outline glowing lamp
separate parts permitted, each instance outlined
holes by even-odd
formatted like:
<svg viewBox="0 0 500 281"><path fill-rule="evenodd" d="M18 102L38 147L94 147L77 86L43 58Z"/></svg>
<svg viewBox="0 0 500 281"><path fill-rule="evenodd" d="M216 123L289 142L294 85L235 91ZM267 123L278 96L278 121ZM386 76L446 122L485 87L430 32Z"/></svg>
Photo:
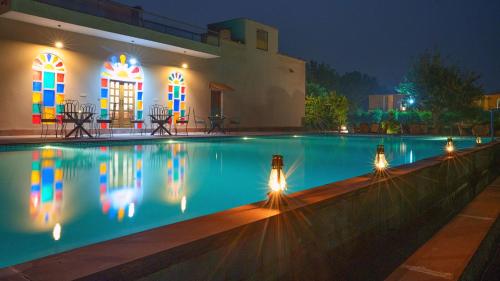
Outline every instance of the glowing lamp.
<svg viewBox="0 0 500 281"><path fill-rule="evenodd" d="M452 138L450 136L447 140L446 146L445 147L446 151L449 155L453 153L455 149Z"/></svg>
<svg viewBox="0 0 500 281"><path fill-rule="evenodd" d="M479 137L476 137L476 145L478 145L482 144L482 140L481 137L477 136Z"/></svg>
<svg viewBox="0 0 500 281"><path fill-rule="evenodd" d="M187 69L189 67L187 63L183 63L181 66L183 67L181 68Z"/></svg>
<svg viewBox="0 0 500 281"><path fill-rule="evenodd" d="M61 41L56 41L54 44L55 47L61 49L65 46L64 45Z"/></svg>
<svg viewBox="0 0 500 281"><path fill-rule="evenodd" d="M376 170L378 171L382 171L388 167L388 163L386 159L384 149L384 145L378 145L375 159L374 164Z"/></svg>
<svg viewBox="0 0 500 281"><path fill-rule="evenodd" d="M273 155L272 160L272 167L269 179L269 181L268 185L272 192L283 192L286 188L286 184L287 186L285 175L283 172L283 156L279 155Z"/></svg>
<svg viewBox="0 0 500 281"><path fill-rule="evenodd" d="M414 104L415 101L414 98L410 98L408 101L408 102L410 105Z"/></svg>
<svg viewBox="0 0 500 281"><path fill-rule="evenodd" d="M137 59L133 58L129 58L131 59L129 61L131 65L136 65L137 63Z"/></svg>

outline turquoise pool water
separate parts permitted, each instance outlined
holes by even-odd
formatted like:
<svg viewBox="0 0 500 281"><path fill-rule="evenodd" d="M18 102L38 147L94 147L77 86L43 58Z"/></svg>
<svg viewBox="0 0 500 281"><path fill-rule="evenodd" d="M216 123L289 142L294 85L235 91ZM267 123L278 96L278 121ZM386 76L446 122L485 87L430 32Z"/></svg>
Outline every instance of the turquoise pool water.
<svg viewBox="0 0 500 281"><path fill-rule="evenodd" d="M331 136L282 136L277 137L236 137L212 139L160 140L127 145L99 146L54 145L41 147L27 147L0 152L0 268L98 242L208 214L265 199L272 154L283 154L289 193L360 175L371 171L376 145L383 144L391 167L438 155L443 154L446 137L389 137ZM454 140L457 149L474 146L473 138L459 138Z"/></svg>

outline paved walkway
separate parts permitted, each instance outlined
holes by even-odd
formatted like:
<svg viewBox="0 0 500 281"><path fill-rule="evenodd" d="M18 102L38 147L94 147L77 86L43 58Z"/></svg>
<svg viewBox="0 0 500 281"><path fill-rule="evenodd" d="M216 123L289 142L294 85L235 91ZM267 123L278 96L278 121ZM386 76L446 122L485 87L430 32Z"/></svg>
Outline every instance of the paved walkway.
<svg viewBox="0 0 500 281"><path fill-rule="evenodd" d="M497 234L493 227L496 221L497 227L499 222L500 206L500 176L493 183L486 188L456 216L421 247L401 265L386 279L387 281L400 280L405 280L409 281L418 280L459 280L467 267L475 255L483 255L484 253L477 251L489 232L492 237ZM494 252L496 249L489 249ZM494 266L494 262L489 263ZM496 280L500 280L498 275Z"/></svg>

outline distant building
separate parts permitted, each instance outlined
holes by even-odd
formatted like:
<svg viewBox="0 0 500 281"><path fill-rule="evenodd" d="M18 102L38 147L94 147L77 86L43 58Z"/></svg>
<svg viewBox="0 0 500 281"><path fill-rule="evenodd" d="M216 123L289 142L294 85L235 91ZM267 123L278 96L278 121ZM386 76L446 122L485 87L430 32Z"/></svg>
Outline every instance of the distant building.
<svg viewBox="0 0 500 281"><path fill-rule="evenodd" d="M392 93L390 94L381 94L369 95L369 110L373 110L378 109L385 111L399 109L401 109L404 95L402 94Z"/></svg>
<svg viewBox="0 0 500 281"><path fill-rule="evenodd" d="M480 101L479 104L484 110L489 110L495 108L500 108L500 92L493 92L495 93L490 93L483 96Z"/></svg>

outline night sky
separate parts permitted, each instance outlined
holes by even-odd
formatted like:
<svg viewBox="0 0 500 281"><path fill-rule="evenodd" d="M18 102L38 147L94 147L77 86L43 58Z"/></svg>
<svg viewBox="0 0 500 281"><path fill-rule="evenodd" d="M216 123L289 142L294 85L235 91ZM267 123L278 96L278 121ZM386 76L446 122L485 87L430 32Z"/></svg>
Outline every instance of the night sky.
<svg viewBox="0 0 500 281"><path fill-rule="evenodd" d="M377 77L381 84L391 90L406 72L413 59L425 50L437 49L452 62L468 70L477 72L482 75L481 83L487 92L500 91L500 0L333 0L315 1L255 0L251 1L217 0L204 1L196 0L171 1L165 0L118 0L129 5L140 5L146 10L199 26L228 19L242 17L250 18L278 28L280 32L280 52L307 60L314 60L327 63L340 72L358 70Z"/></svg>

